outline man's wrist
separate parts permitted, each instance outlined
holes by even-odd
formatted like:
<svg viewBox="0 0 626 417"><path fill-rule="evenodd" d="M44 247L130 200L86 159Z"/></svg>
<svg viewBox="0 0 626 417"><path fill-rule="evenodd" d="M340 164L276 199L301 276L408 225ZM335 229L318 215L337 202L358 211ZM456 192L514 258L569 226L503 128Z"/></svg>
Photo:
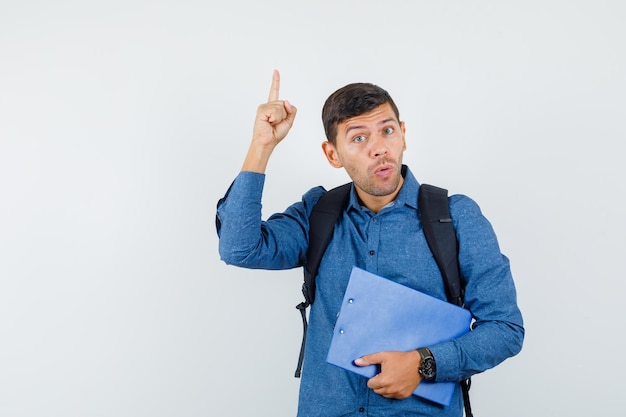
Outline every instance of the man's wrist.
<svg viewBox="0 0 626 417"><path fill-rule="evenodd" d="M259 146L253 142L250 145L243 164L241 171L245 171L261 173L265 173L269 160L275 148L275 145L271 146Z"/></svg>
<svg viewBox="0 0 626 417"><path fill-rule="evenodd" d="M431 351L427 348L418 348L417 350L421 357L421 363L418 369L418 372L421 376L424 381L434 381L436 377L436 364L435 359Z"/></svg>

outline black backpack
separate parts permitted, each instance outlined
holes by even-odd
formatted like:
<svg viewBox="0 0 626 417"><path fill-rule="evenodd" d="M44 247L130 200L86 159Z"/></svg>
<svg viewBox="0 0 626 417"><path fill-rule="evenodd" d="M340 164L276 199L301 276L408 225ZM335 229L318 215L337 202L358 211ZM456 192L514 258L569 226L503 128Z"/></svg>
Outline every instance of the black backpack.
<svg viewBox="0 0 626 417"><path fill-rule="evenodd" d="M448 302L460 306L464 304L463 298L464 290L461 279L458 261L458 243L449 210L447 190L423 183L418 190L418 207L426 240L440 270L444 280ZM302 317L304 333L295 377L300 378L304 354L307 328L306 309L314 302L316 285L315 280L320 263L326 249L333 235L335 225L339 219L349 200L352 183L348 183L328 191L322 196L314 207L309 218L309 245L306 256L306 263L304 267L304 281L302 289L305 300L296 306ZM461 381L466 417L472 417L469 396L470 379Z"/></svg>

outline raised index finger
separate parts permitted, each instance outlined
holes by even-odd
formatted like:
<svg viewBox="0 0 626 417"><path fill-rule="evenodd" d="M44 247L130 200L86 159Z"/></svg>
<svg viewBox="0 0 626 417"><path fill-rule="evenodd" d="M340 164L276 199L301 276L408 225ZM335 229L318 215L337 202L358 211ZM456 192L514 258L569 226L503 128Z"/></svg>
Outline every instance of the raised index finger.
<svg viewBox="0 0 626 417"><path fill-rule="evenodd" d="M280 75L278 71L279 70L274 70L273 73L273 77L271 86L268 99L268 102L270 102L278 100L279 96L280 80Z"/></svg>

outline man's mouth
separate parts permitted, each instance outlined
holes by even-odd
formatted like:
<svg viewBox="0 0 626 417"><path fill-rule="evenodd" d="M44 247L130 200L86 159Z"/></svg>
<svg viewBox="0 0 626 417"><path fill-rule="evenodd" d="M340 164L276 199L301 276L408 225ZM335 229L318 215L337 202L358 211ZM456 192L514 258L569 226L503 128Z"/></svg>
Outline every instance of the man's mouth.
<svg viewBox="0 0 626 417"><path fill-rule="evenodd" d="M393 170L393 169L392 165L385 164L377 168L374 172L375 175L380 177L384 177L389 175Z"/></svg>

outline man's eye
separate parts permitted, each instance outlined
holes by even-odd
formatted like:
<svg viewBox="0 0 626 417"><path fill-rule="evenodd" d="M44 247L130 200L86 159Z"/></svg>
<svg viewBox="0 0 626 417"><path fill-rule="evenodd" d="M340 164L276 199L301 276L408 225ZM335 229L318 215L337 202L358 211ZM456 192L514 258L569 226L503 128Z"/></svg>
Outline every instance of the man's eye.
<svg viewBox="0 0 626 417"><path fill-rule="evenodd" d="M388 127L384 129L384 133L388 135L393 133L394 132L394 128L390 127Z"/></svg>
<svg viewBox="0 0 626 417"><path fill-rule="evenodd" d="M362 142L367 138L363 135L358 135L360 136L356 136L353 140L354 142L358 143Z"/></svg>

